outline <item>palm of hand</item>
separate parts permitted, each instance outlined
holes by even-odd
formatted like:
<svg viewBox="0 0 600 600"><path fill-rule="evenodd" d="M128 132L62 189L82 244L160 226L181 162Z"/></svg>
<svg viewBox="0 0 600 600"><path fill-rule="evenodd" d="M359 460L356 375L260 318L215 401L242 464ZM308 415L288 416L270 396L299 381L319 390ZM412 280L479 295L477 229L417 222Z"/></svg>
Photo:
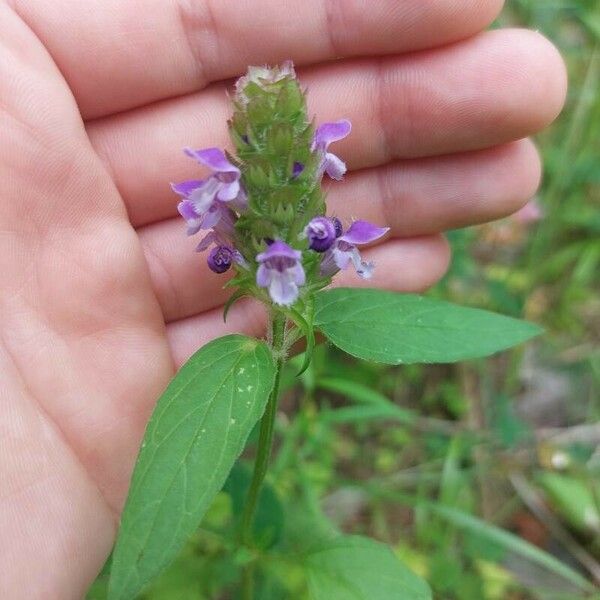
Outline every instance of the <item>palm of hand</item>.
<svg viewBox="0 0 600 600"><path fill-rule="evenodd" d="M165 180L194 176L193 167L175 155L181 145L225 145L223 85L199 91L198 78L207 76L206 58L202 74L181 66L190 48L211 48L201 36L208 21L202 10L192 13L188 6L173 16L173 7L156 0L156 21L165 29L180 17L188 36L173 47L175 75L165 70L165 54L150 23L148 33L136 32L150 57L129 55L127 43L105 64L92 60L116 40L93 39L90 46L60 34L66 10L65 29L101 35L102 18L95 24L72 1L63 0L50 7L41 2L16 5L23 19L4 4L0 5L2 40L0 100L0 399L0 468L3 483L0 507L0 533L10 543L0 559L1 597L80 598L110 550L139 440L152 407L177 365L205 341L226 331L221 319L222 279L208 273L184 239ZM360 216L392 225L395 238L369 251L379 263L378 285L410 291L426 288L444 272L448 253L438 231L511 213L535 191L539 169L532 146L526 141L512 143L551 121L561 104L564 88L560 63L546 41L513 32L523 46L535 44L543 64L532 66L540 90L527 93L516 108L494 97L494 82L489 92L459 91L442 73L450 63L480 72L472 55L499 55L506 75L516 60L494 34L462 43L449 51L433 51L411 58L368 59L320 66L305 74L320 117L351 117L357 133L340 151L353 170L342 193L333 188L329 198L340 216ZM478 3L478 17L439 30L434 9L431 17L373 11L363 25L373 40L350 39L343 26L308 57L301 24L289 39L253 40L255 50L242 50L210 78L224 78L242 70L244 62L262 62L286 56L310 63L334 54L382 54L439 44L475 34L498 9L498 2ZM262 313L247 305L232 312L230 329L260 334ZM403 19L416 19L418 33L401 42L385 23L400 32ZM136 14L115 0L115 22L132 26ZM233 22L213 14L223 38L235 39ZM412 90L410 74L424 67L431 76ZM466 94L479 113L465 116L463 109ZM377 110L368 107L375 86L381 95ZM430 102L429 95L442 81L449 87ZM399 191L406 193L401 214L394 207ZM518 91L523 81L500 81ZM156 74L141 67L154 58ZM24 21L43 39L54 60ZM428 100L419 108L419 93ZM441 6L437 20L446 22ZM45 565L32 573L31 564Z"/></svg>

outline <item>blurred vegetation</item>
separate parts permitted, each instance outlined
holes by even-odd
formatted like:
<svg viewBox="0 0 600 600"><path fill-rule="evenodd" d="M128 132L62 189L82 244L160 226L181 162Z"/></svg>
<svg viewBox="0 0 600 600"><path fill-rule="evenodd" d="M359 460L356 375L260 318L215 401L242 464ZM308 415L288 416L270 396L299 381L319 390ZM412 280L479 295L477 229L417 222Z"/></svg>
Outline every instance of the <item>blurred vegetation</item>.
<svg viewBox="0 0 600 600"><path fill-rule="evenodd" d="M544 325L548 333L525 348L487 360L458 365L391 368L358 363L329 348L321 347L311 368L295 384L293 367L289 372L278 423L279 436L269 486L262 497L258 524L266 548L294 547L295 539L318 526L371 535L390 544L402 559L431 582L435 598L447 600L508 600L597 598L600 581L600 101L600 3L595 0L510 0L498 24L537 28L559 46L568 65L571 83L567 107L557 123L538 138L544 162L545 179L536 201L543 215L536 221L527 220L527 213L489 225L450 233L455 256L450 272L433 293L454 301L531 319ZM233 550L222 532L234 527L238 503L248 479L244 465L239 465L193 543L145 597L149 600L189 600L234 598L234 583L247 556ZM301 576L275 552L269 554L258 599L306 598ZM88 597L103 598L101 578Z"/></svg>

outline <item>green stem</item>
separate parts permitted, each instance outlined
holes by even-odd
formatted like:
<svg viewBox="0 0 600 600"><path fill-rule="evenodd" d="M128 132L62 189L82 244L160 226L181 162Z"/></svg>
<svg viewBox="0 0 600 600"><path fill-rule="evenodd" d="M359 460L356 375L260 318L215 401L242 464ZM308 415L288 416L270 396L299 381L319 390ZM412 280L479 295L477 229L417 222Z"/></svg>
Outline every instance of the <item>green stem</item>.
<svg viewBox="0 0 600 600"><path fill-rule="evenodd" d="M258 446L253 475L244 507L241 524L241 543L247 547L253 547L253 534L252 529L261 488L267 472L271 451L279 391L280 378L284 360L282 354L282 350L284 346L285 328L286 322L284 316L276 316L273 320L273 350L276 360L276 371L274 384L261 422ZM254 589L254 561L250 561L245 567L243 577L244 600L252 600Z"/></svg>

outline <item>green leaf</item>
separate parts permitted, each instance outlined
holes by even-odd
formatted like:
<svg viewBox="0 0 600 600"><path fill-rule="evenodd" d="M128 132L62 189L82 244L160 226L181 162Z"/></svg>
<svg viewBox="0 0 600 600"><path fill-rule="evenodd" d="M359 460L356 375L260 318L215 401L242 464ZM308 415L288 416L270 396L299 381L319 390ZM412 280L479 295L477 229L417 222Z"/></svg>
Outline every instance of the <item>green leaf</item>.
<svg viewBox="0 0 600 600"><path fill-rule="evenodd" d="M570 567L546 552L529 543L513 534L457 509L432 503L425 503L426 508L456 526L480 538L514 553L525 559L537 564L545 568L575 585L583 591L593 591L593 586L585 578Z"/></svg>
<svg viewBox="0 0 600 600"><path fill-rule="evenodd" d="M393 420L408 426L422 429L426 431L436 432L446 435L455 435L456 431L455 423L439 419L423 417L416 412L396 405L380 392L354 381L340 377L318 377L315 383L317 388L326 390L339 394L356 403L357 406L344 407L331 410L321 410L321 417L323 422L336 424L351 423L363 423L370 420Z"/></svg>
<svg viewBox="0 0 600 600"><path fill-rule="evenodd" d="M388 364L417 363L445 363L486 356L519 344L542 332L541 328L533 324L482 310L458 306L446 302L410 294L401 294L373 289L339 288L318 293L316 300L315 325L338 347L356 357Z"/></svg>
<svg viewBox="0 0 600 600"><path fill-rule="evenodd" d="M575 527L582 532L599 535L600 531L600 517L595 500L595 496L600 494L600 485L595 481L586 482L570 475L551 472L541 472L536 475L536 480L543 488L558 511ZM596 491L591 487L595 485Z"/></svg>
<svg viewBox="0 0 600 600"><path fill-rule="evenodd" d="M342 395L355 402L372 408L369 414L376 418L378 416L388 418L393 418L403 423L412 425L418 420L419 416L413 411L402 408L394 404L385 396L380 393L376 390L368 387L357 382L346 379L334 377L320 377L316 383L317 387L326 390ZM340 408L336 412L340 413ZM351 414L350 410L347 414Z"/></svg>
<svg viewBox="0 0 600 600"><path fill-rule="evenodd" d="M109 588L109 600L130 600L138 594L144 585L164 569L176 555L186 540L197 528L209 505L223 485L255 424L262 415L274 382L275 367L270 350L263 342L239 335L230 335L211 342L195 353L174 378L160 399L149 422L134 471L114 553Z"/></svg>
<svg viewBox="0 0 600 600"><path fill-rule="evenodd" d="M339 424L357 423L362 424L369 421L386 420L395 420L398 416L391 406L369 405L359 405L329 410L321 410L320 418L324 423Z"/></svg>
<svg viewBox="0 0 600 600"><path fill-rule="evenodd" d="M223 311L223 321L226 322L227 320L227 316L232 306L239 300L250 295L248 293L245 289L238 289L229 297L224 306Z"/></svg>
<svg viewBox="0 0 600 600"><path fill-rule="evenodd" d="M316 342L315 339L314 328L313 324L308 322L305 317L293 308L290 308L286 311L289 316L300 329L306 337L306 347L304 353L304 359L301 367L296 376L297 378L304 373L308 368L311 362Z"/></svg>
<svg viewBox="0 0 600 600"><path fill-rule="evenodd" d="M392 599L413 600L431 600L431 593L426 583L411 571L397 558L389 547L373 540L356 536L340 536L321 544L307 554L305 558L310 596L312 600L388 600Z"/></svg>
<svg viewBox="0 0 600 600"><path fill-rule="evenodd" d="M282 505L275 490L268 482L264 482L259 495L255 518L253 524L253 539L261 549L269 548L276 544L281 538L284 525L284 513ZM222 490L231 496L233 518L236 530L240 528L244 506L252 478L252 470L250 466L242 461L238 461L232 470Z"/></svg>

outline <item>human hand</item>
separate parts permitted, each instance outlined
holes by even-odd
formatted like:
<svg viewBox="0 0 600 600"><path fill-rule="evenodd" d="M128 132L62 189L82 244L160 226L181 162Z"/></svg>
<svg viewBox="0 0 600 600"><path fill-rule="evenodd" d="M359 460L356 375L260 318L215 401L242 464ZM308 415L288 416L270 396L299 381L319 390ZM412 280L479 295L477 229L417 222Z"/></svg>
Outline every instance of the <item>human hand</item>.
<svg viewBox="0 0 600 600"><path fill-rule="evenodd" d="M0 473L3 481L0 508L0 598L80 599L110 551L138 445L153 404L179 364L207 340L233 330L260 336L264 315L255 305L239 303L231 312L227 326L222 322L223 278L211 273L185 236L168 183L196 176L195 165L178 151L184 146L227 145L225 80L243 72L247 65L295 60L318 122L345 117L355 125L351 136L335 148L351 167L344 183L330 186L329 210L347 221L354 216L392 227L392 238L363 253L378 266L371 284L400 291L422 291L442 276L449 259L441 231L494 219L518 210L533 194L539 182L540 163L532 143L523 139L554 120L566 94L564 68L556 50L538 34L517 30L480 33L502 8L500 0L316 0L299 4L281 0L144 0L31 0L0 3L0 409Z"/></svg>

